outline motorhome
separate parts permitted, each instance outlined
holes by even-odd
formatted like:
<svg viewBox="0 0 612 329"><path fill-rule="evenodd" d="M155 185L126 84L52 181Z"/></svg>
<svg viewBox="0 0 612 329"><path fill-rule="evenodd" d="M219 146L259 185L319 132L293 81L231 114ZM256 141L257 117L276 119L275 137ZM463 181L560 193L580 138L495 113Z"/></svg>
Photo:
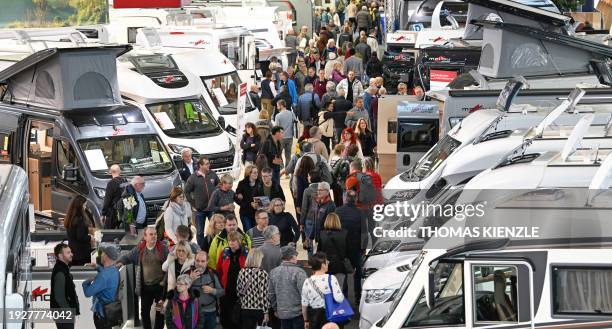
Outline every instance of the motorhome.
<svg viewBox="0 0 612 329"><path fill-rule="evenodd" d="M0 274L0 308L3 319L8 319L17 311L26 311L31 305L31 283L29 279L31 264L28 246L30 230L34 216L28 200L28 174L21 168L10 164L9 155L3 155L0 167L0 185L4 188L0 189L0 206L3 210L0 220ZM8 329L19 329L25 327L25 322L4 320L4 327Z"/></svg>
<svg viewBox="0 0 612 329"><path fill-rule="evenodd" d="M143 115L148 117L149 121L154 122L157 133L165 144L170 150L173 159L179 158L183 148L190 148L196 156L206 156L210 161L212 169L219 174L229 173L237 178L239 174L240 168L233 141L229 135L217 121L203 99L205 92L203 84L199 77L188 71L180 69L173 57L142 50L134 50L118 58L117 71L120 90L122 95L125 99L125 103L141 109Z"/></svg>
<svg viewBox="0 0 612 329"><path fill-rule="evenodd" d="M62 217L75 195L86 197L88 207L96 220L100 218L106 185L110 178L108 171L109 165L120 164L123 177L144 176L147 186L143 193L146 202L148 219L153 222L166 199L172 187L180 183L179 175L166 147L158 135L154 125L140 109L122 102L117 79L116 57L130 50L130 46L106 46L98 47L49 48L30 55L23 54L22 59L0 72L0 82L5 87L0 108L0 133L5 137L4 150L8 161L24 168L28 174L30 196L36 210L54 218Z"/></svg>
<svg viewBox="0 0 612 329"><path fill-rule="evenodd" d="M511 229L519 227L538 228L538 235L503 236L494 238L461 236L454 238L431 237L422 252L414 261L386 316L376 322L373 328L400 328L425 326L436 328L458 327L462 328L483 327L508 328L525 327L582 325L586 327L608 327L612 323L610 317L612 301L609 296L601 296L600 291L607 291L610 285L610 234L612 227L606 220L612 211L610 170L612 163L610 149L569 151L568 153L547 152L528 163L514 163L484 172L467 184L476 190L477 198L462 195L457 203L489 201L486 217L476 221L451 219L442 227L469 230L492 227ZM503 189L504 193L490 193Z"/></svg>

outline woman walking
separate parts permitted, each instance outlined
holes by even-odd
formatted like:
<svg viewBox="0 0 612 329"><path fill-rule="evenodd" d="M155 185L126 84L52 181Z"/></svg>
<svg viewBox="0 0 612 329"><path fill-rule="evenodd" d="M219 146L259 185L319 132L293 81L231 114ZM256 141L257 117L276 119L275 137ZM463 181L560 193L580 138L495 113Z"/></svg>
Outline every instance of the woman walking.
<svg viewBox="0 0 612 329"><path fill-rule="evenodd" d="M225 227L225 217L221 214L217 213L212 215L210 224L206 228L205 235L203 243L200 247L204 251L208 252L214 237L223 231Z"/></svg>
<svg viewBox="0 0 612 329"><path fill-rule="evenodd" d="M302 288L302 312L309 329L321 329L323 325L327 322L326 317L324 294L332 293L334 299L337 303L341 303L345 298L335 276L329 278L328 269L328 262L327 257L324 253L318 252L307 260L313 271L311 277L306 280ZM331 288L329 282L329 281L331 281Z"/></svg>
<svg viewBox="0 0 612 329"><path fill-rule="evenodd" d="M176 234L177 226L183 225L189 227L191 227L192 212L190 204L185 199L185 195L181 187L174 187L171 192L166 210L164 212L164 223L165 227L164 236L169 239L170 245L175 245L178 241Z"/></svg>
<svg viewBox="0 0 612 329"><path fill-rule="evenodd" d="M245 130L240 143L240 146L243 152L242 157L242 161L243 165L253 164L260 149L261 145L261 141L260 137L257 133L255 124L251 122L247 122L245 126Z"/></svg>
<svg viewBox="0 0 612 329"><path fill-rule="evenodd" d="M336 276L340 286L343 286L347 273L352 272L345 264L345 259L347 259L347 231L342 229L339 216L335 213L330 213L327 217L324 224L323 229L320 234L320 240L317 251L325 253L328 257L329 262L328 269L328 273Z"/></svg>
<svg viewBox="0 0 612 329"><path fill-rule="evenodd" d="M162 265L162 270L167 273L167 291L175 290L178 277L183 274L188 274L194 264L194 256L187 241L179 241L176 245L174 251L168 255L167 259Z"/></svg>
<svg viewBox="0 0 612 329"><path fill-rule="evenodd" d="M299 227L293 215L285 210L285 202L279 198L275 198L270 202L269 217L269 225L274 225L279 229L280 235L280 247L285 246L292 242L296 244L299 239L300 235Z"/></svg>
<svg viewBox="0 0 612 329"><path fill-rule="evenodd" d="M79 195L74 198L69 205L64 222L68 237L68 244L73 253L73 259L70 265L81 266L91 262L91 242L94 238L89 234L93 234L93 226L88 222L88 218L86 214L85 207L86 199Z"/></svg>
<svg viewBox="0 0 612 329"><path fill-rule="evenodd" d="M189 275L183 274L178 277L176 281L176 288L169 292L167 296L167 302L165 314L166 329L198 329L203 327L203 319L199 317L199 292L191 289L192 280Z"/></svg>
<svg viewBox="0 0 612 329"><path fill-rule="evenodd" d="M240 270L245 266L245 262L248 255L248 250L242 246L241 242L243 238L241 233L231 231L228 235L228 246L220 254L217 263L217 273L225 290L225 295L220 300L220 320L221 324L224 329L234 329L239 328L239 324L233 322L232 315L234 311L234 305L238 302L237 285L237 280Z"/></svg>
<svg viewBox="0 0 612 329"><path fill-rule="evenodd" d="M266 324L269 320L268 311L270 304L267 295L269 277L267 272L261 269L261 265L263 257L263 251L259 248L255 248L248 256L245 263L245 267L240 271L237 281L237 289L241 307L242 329L254 329L260 324Z"/></svg>
<svg viewBox="0 0 612 329"><path fill-rule="evenodd" d="M376 153L375 151L377 144L373 132L369 129L366 120L362 119L359 119L356 125L356 134L364 157L374 157Z"/></svg>
<svg viewBox="0 0 612 329"><path fill-rule="evenodd" d="M258 184L260 183L259 176L259 172L256 166L252 165L248 165L245 169L244 177L238 184L235 195L236 201L240 208L239 213L243 229L246 232L255 225L255 208L252 207L253 197Z"/></svg>

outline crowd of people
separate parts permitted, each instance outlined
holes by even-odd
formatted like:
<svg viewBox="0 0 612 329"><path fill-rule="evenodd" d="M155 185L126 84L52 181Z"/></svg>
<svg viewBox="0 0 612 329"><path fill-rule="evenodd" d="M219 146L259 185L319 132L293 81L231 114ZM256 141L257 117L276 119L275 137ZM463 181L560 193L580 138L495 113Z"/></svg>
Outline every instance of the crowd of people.
<svg viewBox="0 0 612 329"><path fill-rule="evenodd" d="M331 294L338 304L352 295L357 305L361 297L362 258L368 243L376 239L371 235L373 206L382 201L382 178L377 172L376 129L379 97L385 94L380 57L380 9L377 3L337 0L335 8L316 11L314 34L304 27L297 34L290 30L286 40L289 62L285 71L277 60L272 60L260 85L252 88L250 94L260 108L259 121L247 123L240 139L242 176L236 183L231 175L217 175L206 156L195 157L189 147L182 150L179 172L184 184L173 188L161 214L149 214L142 194L146 184L144 177L135 176L128 183L117 164L110 167L111 179L107 186L101 220L103 228L131 227L142 232L142 241L123 257L115 246L103 244L98 247L98 276L82 284L85 295L93 298L94 323L97 329L113 327L114 322L106 309L115 301L119 287L118 267L132 263L136 269L135 293L139 296L143 328L203 328L252 329L264 324L276 329L313 329L342 327L342 323L327 323L324 294ZM82 197L76 197L69 206L64 222L68 235L68 243L55 246L57 260L52 276L51 301L57 307L78 308L79 303L68 265L89 264L94 232ZM307 264L298 261L298 248L303 248L308 256ZM407 95L408 87L401 82L397 94ZM71 324L58 323L58 328L71 328ZM416 96L422 96L422 90L415 90Z"/></svg>

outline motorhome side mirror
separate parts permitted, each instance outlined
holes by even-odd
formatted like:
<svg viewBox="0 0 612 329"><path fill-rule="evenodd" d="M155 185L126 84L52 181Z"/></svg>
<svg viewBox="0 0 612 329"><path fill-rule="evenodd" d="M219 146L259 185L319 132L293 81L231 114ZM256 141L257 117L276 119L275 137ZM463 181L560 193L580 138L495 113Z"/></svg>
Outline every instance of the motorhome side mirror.
<svg viewBox="0 0 612 329"><path fill-rule="evenodd" d="M411 161L410 155L407 154L403 156L403 165L405 166L409 166Z"/></svg>
<svg viewBox="0 0 612 329"><path fill-rule="evenodd" d="M434 270L435 266L431 265L428 272L428 277L426 282L425 293L426 302L429 309L432 309L435 305L435 272Z"/></svg>
<svg viewBox="0 0 612 329"><path fill-rule="evenodd" d="M226 124L225 119L223 116L219 116L219 118L217 120L222 129L225 129L226 128Z"/></svg>
<svg viewBox="0 0 612 329"><path fill-rule="evenodd" d="M76 182L77 180L77 173L78 169L75 165L71 164L67 164L63 166L62 174L62 178L64 181L71 182Z"/></svg>

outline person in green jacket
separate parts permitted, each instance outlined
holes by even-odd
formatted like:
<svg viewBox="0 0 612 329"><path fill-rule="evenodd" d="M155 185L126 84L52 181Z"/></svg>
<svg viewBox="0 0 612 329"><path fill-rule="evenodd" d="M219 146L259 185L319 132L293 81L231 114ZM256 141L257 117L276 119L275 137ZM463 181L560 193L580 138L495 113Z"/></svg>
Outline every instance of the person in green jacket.
<svg viewBox="0 0 612 329"><path fill-rule="evenodd" d="M228 245L228 241L227 237L230 232L235 231L239 232L243 237L242 241L242 245L249 250L251 249L251 241L250 237L241 230L238 226L237 218L232 214L226 216L225 221L225 229L220 233L214 237L211 243L208 256L209 257L208 266L213 270L217 270L217 263L219 256Z"/></svg>

